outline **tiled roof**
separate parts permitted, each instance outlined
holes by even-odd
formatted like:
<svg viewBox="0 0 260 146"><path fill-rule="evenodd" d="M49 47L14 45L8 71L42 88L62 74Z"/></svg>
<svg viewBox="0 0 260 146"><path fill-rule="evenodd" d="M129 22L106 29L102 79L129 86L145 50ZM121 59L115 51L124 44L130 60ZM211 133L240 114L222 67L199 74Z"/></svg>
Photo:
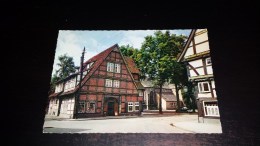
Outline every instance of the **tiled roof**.
<svg viewBox="0 0 260 146"><path fill-rule="evenodd" d="M125 56L124 56L126 63L131 73L140 73L139 69L137 67L133 59L129 57Z"/></svg>
<svg viewBox="0 0 260 146"><path fill-rule="evenodd" d="M118 47L118 45L116 44L114 45L100 53L95 56L91 58L87 61L84 64L84 66L89 63L91 62L95 62L94 63L91 67L89 72L83 79L81 85L84 85L90 77L96 70L109 54L115 47ZM79 89L79 85L77 85L77 87L72 91L63 93L60 95L65 95L70 94L75 92Z"/></svg>
<svg viewBox="0 0 260 146"><path fill-rule="evenodd" d="M145 89L143 85L142 85L140 81L137 81L135 82L137 86L137 89Z"/></svg>
<svg viewBox="0 0 260 146"><path fill-rule="evenodd" d="M162 93L162 99L164 99L166 101L177 101L177 100L176 96L172 93ZM158 97L159 97L159 93L156 93Z"/></svg>

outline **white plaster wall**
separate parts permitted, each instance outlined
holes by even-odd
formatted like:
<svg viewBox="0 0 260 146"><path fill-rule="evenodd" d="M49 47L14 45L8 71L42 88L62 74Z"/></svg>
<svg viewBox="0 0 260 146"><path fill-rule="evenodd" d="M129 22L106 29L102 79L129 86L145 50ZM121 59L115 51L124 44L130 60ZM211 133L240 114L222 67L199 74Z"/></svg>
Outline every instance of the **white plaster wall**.
<svg viewBox="0 0 260 146"><path fill-rule="evenodd" d="M190 61L189 64L193 66L194 68L203 66L202 59L197 59L199 60Z"/></svg>
<svg viewBox="0 0 260 146"><path fill-rule="evenodd" d="M213 88L215 88L215 81L211 81L212 87Z"/></svg>
<svg viewBox="0 0 260 146"><path fill-rule="evenodd" d="M184 58L187 56L195 54L193 52L193 47L189 47L186 52L184 56Z"/></svg>
<svg viewBox="0 0 260 146"><path fill-rule="evenodd" d="M190 76L191 77L197 76L195 72L193 70L189 70Z"/></svg>
<svg viewBox="0 0 260 146"><path fill-rule="evenodd" d="M198 97L200 98L201 97L207 97L211 98L212 97L210 92L206 93L198 93Z"/></svg>
<svg viewBox="0 0 260 146"><path fill-rule="evenodd" d="M68 84L65 84L65 90L64 88L65 93L67 91L73 90L75 88L75 84L76 78L73 78L67 81Z"/></svg>
<svg viewBox="0 0 260 146"><path fill-rule="evenodd" d="M49 110L48 114L51 115L57 116L58 112L59 99L57 102L57 104L55 103L56 99L52 99L49 104Z"/></svg>
<svg viewBox="0 0 260 146"><path fill-rule="evenodd" d="M207 42L201 44L197 45L196 46L196 52L198 53L206 51L210 50L209 49L209 43Z"/></svg>
<svg viewBox="0 0 260 146"><path fill-rule="evenodd" d="M199 68L197 69L196 69L200 76L201 75L205 75L204 70L203 68Z"/></svg>
<svg viewBox="0 0 260 146"><path fill-rule="evenodd" d="M166 102L162 97L162 110L166 110Z"/></svg>
<svg viewBox="0 0 260 146"><path fill-rule="evenodd" d="M195 44L208 40L208 36L206 31L205 33L199 34L201 35L196 35L194 39L195 40ZM198 30L197 33L199 32Z"/></svg>
<svg viewBox="0 0 260 146"><path fill-rule="evenodd" d="M64 99L62 102L61 106L60 117L68 118L72 118L74 111L74 105L75 101L73 100L75 100L73 96L72 98Z"/></svg>
<svg viewBox="0 0 260 146"><path fill-rule="evenodd" d="M213 74L212 66L208 66L206 67L207 69L207 73L209 74Z"/></svg>
<svg viewBox="0 0 260 146"><path fill-rule="evenodd" d="M197 29L196 33L201 31L206 30L205 28L203 29Z"/></svg>

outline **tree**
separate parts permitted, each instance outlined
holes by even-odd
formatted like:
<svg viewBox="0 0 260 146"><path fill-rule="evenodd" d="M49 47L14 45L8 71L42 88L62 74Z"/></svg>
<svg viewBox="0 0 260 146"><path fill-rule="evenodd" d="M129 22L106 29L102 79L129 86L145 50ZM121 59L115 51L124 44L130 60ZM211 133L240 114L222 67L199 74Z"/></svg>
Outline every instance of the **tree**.
<svg viewBox="0 0 260 146"><path fill-rule="evenodd" d="M56 82L60 80L61 79L57 76L56 72L52 77L51 80L51 82L50 85L51 83L50 92L53 92L55 90Z"/></svg>
<svg viewBox="0 0 260 146"><path fill-rule="evenodd" d="M123 55L126 56L130 57L134 59L136 57L138 50L139 49L137 49L132 46L131 47L128 43L128 45L125 46L125 45L120 46L120 49Z"/></svg>
<svg viewBox="0 0 260 146"><path fill-rule="evenodd" d="M164 83L168 82L172 79L174 79L175 74L181 74L180 71L179 63L177 61L177 57L178 53L180 53L181 48L183 45L186 38L187 37L182 35L178 36L167 31L164 33L160 31L156 31L153 36L146 36L144 41L141 47L140 52L137 53L136 58L137 64L144 76L144 77L149 78L154 81L154 85L159 87L160 88L159 105L159 113L162 114L162 87Z"/></svg>
<svg viewBox="0 0 260 146"><path fill-rule="evenodd" d="M183 99L186 105L189 109L193 109L193 112L195 112L196 106L196 102L194 94L194 88L193 83L188 81L186 85L187 89L187 90L186 92L182 92L183 96Z"/></svg>
<svg viewBox="0 0 260 146"><path fill-rule="evenodd" d="M176 59L174 65L173 63L173 68L174 68L171 75L170 76L170 82L174 84L175 86L177 102L177 110L175 111L179 112L180 108L179 94L179 90L183 89L183 87L188 85L189 82L188 81L186 66L182 63L176 62Z"/></svg>
<svg viewBox="0 0 260 146"><path fill-rule="evenodd" d="M63 55L62 55L58 57L59 63L56 64L60 67L58 68L60 69L56 70L57 77L60 77L58 78L63 79L70 75L70 74L75 72L76 69L75 68L74 62L72 57L70 57L65 54Z"/></svg>

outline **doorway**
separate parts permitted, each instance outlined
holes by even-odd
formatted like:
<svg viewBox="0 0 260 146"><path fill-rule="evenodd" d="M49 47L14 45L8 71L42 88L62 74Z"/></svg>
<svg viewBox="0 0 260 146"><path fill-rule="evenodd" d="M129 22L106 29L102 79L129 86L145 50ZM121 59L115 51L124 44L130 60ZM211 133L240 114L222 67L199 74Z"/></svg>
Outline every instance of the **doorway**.
<svg viewBox="0 0 260 146"><path fill-rule="evenodd" d="M115 114L114 107L114 101L109 101L108 104L108 116L114 116L115 115L114 112Z"/></svg>

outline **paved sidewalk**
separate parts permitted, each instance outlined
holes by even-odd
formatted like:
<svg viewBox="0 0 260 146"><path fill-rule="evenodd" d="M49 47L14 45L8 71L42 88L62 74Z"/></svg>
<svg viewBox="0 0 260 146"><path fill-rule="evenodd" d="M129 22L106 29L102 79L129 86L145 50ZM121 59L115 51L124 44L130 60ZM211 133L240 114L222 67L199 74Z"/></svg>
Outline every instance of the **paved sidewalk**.
<svg viewBox="0 0 260 146"><path fill-rule="evenodd" d="M222 133L221 123L219 119L204 119L204 123L198 123L198 119L197 115L185 113L176 115L165 114L161 115L157 114L152 115L146 114L142 116L117 116L109 117L111 116L103 117L88 118L76 119L66 119L62 118L56 119L50 119L53 117L46 117L44 125L44 132L47 133L49 132L54 133Z"/></svg>

